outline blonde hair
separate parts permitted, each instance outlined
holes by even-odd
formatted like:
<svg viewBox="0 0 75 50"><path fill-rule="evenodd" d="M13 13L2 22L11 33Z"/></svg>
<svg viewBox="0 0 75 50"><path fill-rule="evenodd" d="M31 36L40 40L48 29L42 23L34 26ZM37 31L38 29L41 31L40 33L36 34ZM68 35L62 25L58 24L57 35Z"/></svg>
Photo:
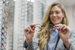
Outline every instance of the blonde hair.
<svg viewBox="0 0 75 50"><path fill-rule="evenodd" d="M49 37L50 39L50 35L53 29L53 25L50 20L50 17L49 19L51 9L55 6L58 6L62 11L63 14L64 12L64 17L62 21L62 24L64 24L68 26L69 22L68 24L68 20L63 6L59 3L53 3L48 9L45 14L41 24L41 28L39 34L38 32L39 40L39 46L40 50L44 50L44 47L47 45L48 41Z"/></svg>

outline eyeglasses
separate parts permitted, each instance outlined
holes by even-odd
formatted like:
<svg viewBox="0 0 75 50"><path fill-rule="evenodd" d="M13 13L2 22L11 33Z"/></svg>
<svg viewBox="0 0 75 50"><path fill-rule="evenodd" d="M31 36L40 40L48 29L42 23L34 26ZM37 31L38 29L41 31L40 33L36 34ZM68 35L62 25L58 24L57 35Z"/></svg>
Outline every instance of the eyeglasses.
<svg viewBox="0 0 75 50"><path fill-rule="evenodd" d="M39 32L39 31L41 28L40 24L36 24L35 31L35 32Z"/></svg>

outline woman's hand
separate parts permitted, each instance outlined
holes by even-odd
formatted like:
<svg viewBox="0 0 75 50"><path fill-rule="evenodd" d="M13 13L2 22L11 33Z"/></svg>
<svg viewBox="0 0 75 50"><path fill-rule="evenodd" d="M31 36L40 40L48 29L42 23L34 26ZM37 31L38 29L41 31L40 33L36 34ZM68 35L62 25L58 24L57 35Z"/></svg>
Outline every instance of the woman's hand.
<svg viewBox="0 0 75 50"><path fill-rule="evenodd" d="M29 26L24 29L26 40L27 43L30 43L32 40L34 34L35 26L37 25L33 24Z"/></svg>
<svg viewBox="0 0 75 50"><path fill-rule="evenodd" d="M53 26L58 30L59 34L60 37L67 48L71 47L70 46L70 42L69 38L70 34L70 28L67 26L63 24L60 24Z"/></svg>

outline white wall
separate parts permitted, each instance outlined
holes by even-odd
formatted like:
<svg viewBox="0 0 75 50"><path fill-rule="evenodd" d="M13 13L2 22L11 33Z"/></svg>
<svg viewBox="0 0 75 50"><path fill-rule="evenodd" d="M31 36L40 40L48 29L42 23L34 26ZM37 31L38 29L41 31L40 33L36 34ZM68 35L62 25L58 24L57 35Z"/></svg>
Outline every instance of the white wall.
<svg viewBox="0 0 75 50"><path fill-rule="evenodd" d="M66 11L69 21L69 25L71 29L75 29L75 25L74 27L75 23L74 20L75 22L75 0L68 0L70 1L66 0L58 0L59 2L65 6Z"/></svg>
<svg viewBox="0 0 75 50"><path fill-rule="evenodd" d="M71 29L75 29L75 21L74 23L75 19L75 6L65 6L67 17L68 15L69 25Z"/></svg>

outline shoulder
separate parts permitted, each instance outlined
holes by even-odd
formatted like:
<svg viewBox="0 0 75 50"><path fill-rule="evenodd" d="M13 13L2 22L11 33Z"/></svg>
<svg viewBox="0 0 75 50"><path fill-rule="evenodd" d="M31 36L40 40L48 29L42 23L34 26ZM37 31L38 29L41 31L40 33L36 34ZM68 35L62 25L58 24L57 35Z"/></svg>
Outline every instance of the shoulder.
<svg viewBox="0 0 75 50"><path fill-rule="evenodd" d="M71 45L70 48L71 50L75 50L75 29L72 29L70 35L70 39L69 37Z"/></svg>
<svg viewBox="0 0 75 50"><path fill-rule="evenodd" d="M73 38L71 39L75 38L75 29L71 29L70 34L70 38Z"/></svg>
<svg viewBox="0 0 75 50"><path fill-rule="evenodd" d="M73 34L75 34L75 29L71 29L70 33Z"/></svg>

